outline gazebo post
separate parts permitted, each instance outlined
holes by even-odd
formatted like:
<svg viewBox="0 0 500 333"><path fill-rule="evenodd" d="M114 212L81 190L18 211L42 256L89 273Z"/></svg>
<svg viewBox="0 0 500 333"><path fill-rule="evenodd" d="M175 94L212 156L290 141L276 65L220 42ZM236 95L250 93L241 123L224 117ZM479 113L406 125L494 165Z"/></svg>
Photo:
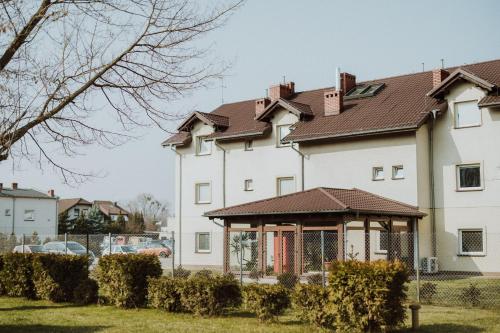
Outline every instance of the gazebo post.
<svg viewBox="0 0 500 333"><path fill-rule="evenodd" d="M367 216L364 220L364 230L365 236L364 234L365 246L365 262L370 262L370 250L371 252L370 245L370 220Z"/></svg>
<svg viewBox="0 0 500 333"><path fill-rule="evenodd" d="M338 251L337 260L340 261L344 261L345 238L344 230L345 224L345 219L346 218L342 217L337 226L338 244Z"/></svg>
<svg viewBox="0 0 500 333"><path fill-rule="evenodd" d="M229 245L229 227L230 223L226 220L224 220L223 243L223 251L224 255L223 260L223 272L227 274L230 270L230 265L229 260L230 262Z"/></svg>
<svg viewBox="0 0 500 333"><path fill-rule="evenodd" d="M265 247L264 229L264 225L262 219L259 219L258 222L257 230L258 244L258 268L261 272L265 273L266 265L265 260L264 245Z"/></svg>
<svg viewBox="0 0 500 333"><path fill-rule="evenodd" d="M393 240L392 234L393 230L393 221L392 217L390 217L388 223L388 245L387 256L387 260L392 260L393 254L392 252L393 248L392 240Z"/></svg>

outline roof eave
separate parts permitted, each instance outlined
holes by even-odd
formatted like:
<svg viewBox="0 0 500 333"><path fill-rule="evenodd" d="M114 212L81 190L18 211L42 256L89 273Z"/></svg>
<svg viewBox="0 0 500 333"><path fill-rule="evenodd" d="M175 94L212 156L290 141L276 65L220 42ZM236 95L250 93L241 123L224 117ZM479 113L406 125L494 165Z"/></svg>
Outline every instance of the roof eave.
<svg viewBox="0 0 500 333"><path fill-rule="evenodd" d="M444 91L450 86L455 83L455 81L460 79L464 79L481 87L491 92L495 86L495 85L479 77L460 68L451 74L437 86L427 93L427 96L431 97L435 97Z"/></svg>

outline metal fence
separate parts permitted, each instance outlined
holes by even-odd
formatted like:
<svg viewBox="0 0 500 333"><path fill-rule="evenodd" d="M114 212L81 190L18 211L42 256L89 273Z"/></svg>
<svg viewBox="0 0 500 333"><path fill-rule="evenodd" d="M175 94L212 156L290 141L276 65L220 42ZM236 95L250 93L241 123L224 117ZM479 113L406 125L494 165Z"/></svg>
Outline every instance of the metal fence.
<svg viewBox="0 0 500 333"><path fill-rule="evenodd" d="M358 260L363 261L386 260L400 260L406 264L410 272L410 281L408 285L408 293L410 301L419 301L424 304L469 307L500 308L500 262L495 248L500 245L500 234L484 233L480 230L463 230L455 234L438 235L436 253L432 252L430 235L418 234L420 247L416 247L416 238L413 233L401 232L388 233L383 230L376 230L366 234L361 230L348 230L343 236L334 231L305 231L301 234L286 230L278 232L232 231L225 237L222 232L187 233L180 235L169 234L166 238L153 234L44 235L10 235L0 234L0 253L11 252L40 252L78 254L88 254L91 258L90 270L94 268L101 256L111 253L121 253L138 252L158 255L165 274L169 275L179 266L192 271L207 270L232 273L242 282L277 283L283 274L288 275L284 283L291 283L290 276L296 275L301 283L317 283L326 285L328 281L328 270L331 264L338 260Z"/></svg>

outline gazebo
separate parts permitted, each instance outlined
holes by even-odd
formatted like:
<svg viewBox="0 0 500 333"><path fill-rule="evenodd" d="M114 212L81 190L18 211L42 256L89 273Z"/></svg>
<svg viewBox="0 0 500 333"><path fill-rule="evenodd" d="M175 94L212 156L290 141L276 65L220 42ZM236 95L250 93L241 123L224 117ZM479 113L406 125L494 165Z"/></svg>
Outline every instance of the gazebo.
<svg viewBox="0 0 500 333"><path fill-rule="evenodd" d="M418 252L418 221L426 215L413 206L358 189L343 189L320 187L313 189L210 211L203 214L211 219L221 219L224 223L224 272L231 271L235 267L244 265L247 273L255 269L267 275L293 272L298 275L316 271L326 262L356 258L367 261L384 258L389 260L397 258L404 260L411 267L416 265L414 254Z"/></svg>

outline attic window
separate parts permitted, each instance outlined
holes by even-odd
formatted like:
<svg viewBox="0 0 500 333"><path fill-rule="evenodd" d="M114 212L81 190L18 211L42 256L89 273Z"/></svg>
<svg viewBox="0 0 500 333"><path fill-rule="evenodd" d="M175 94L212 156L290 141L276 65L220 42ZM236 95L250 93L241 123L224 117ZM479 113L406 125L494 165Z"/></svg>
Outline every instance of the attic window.
<svg viewBox="0 0 500 333"><path fill-rule="evenodd" d="M376 95L385 85L384 83L378 83L380 84L364 85L356 86L356 87L347 92L343 99L351 99L368 97Z"/></svg>

